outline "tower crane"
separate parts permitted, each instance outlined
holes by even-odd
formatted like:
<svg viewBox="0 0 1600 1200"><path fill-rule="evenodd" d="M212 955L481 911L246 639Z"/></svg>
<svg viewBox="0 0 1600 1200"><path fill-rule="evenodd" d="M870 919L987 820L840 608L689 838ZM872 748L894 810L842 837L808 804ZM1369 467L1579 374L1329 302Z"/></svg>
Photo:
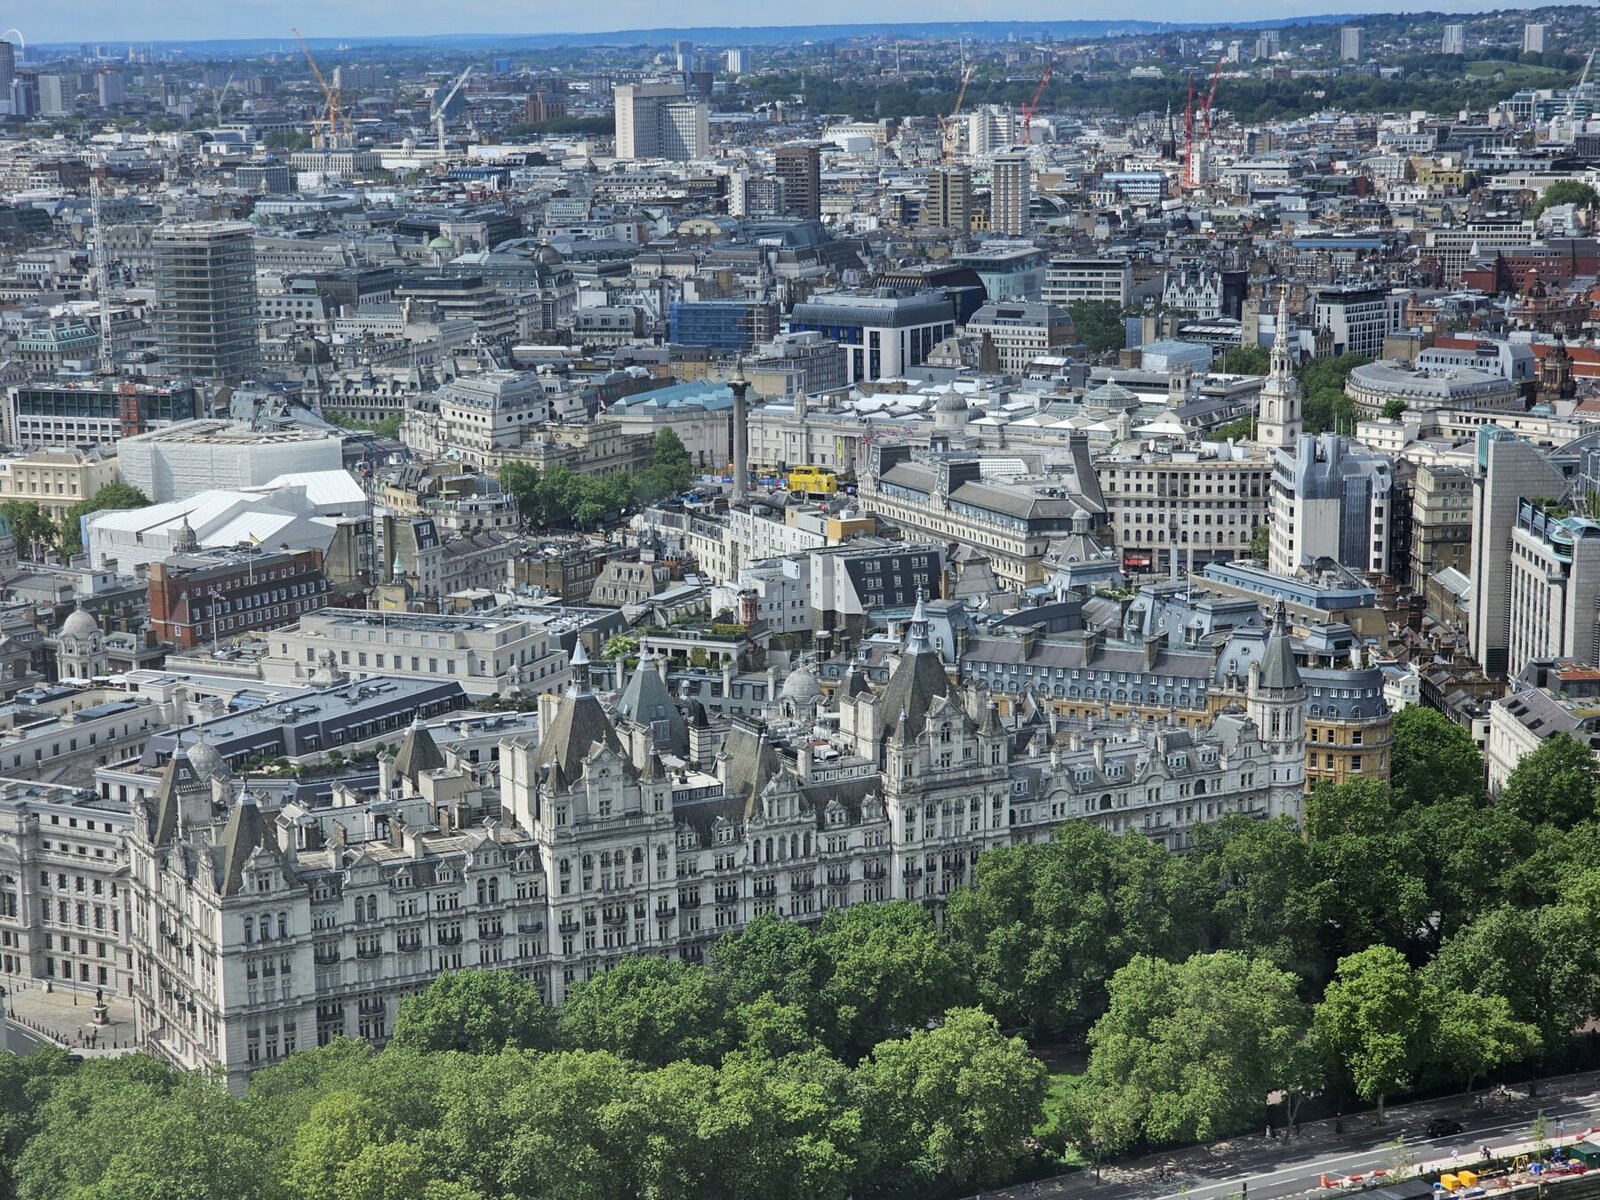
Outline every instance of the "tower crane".
<svg viewBox="0 0 1600 1200"><path fill-rule="evenodd" d="M954 133L958 116L962 107L968 87L975 71L975 67L967 67L964 71L954 106L948 116L939 118L942 150L942 161L948 165L954 155Z"/></svg>
<svg viewBox="0 0 1600 1200"><path fill-rule="evenodd" d="M1031 119L1038 106L1044 90L1053 72L1053 63L1047 64L1031 100L1023 108L1023 145L1031 145Z"/></svg>
<svg viewBox="0 0 1600 1200"><path fill-rule="evenodd" d="M1225 54L1219 56L1213 71L1203 107L1204 129L1204 135L1208 142L1212 132L1212 109L1221 72L1226 57Z"/></svg>
<svg viewBox="0 0 1600 1200"><path fill-rule="evenodd" d="M223 118L223 108L227 94L235 79L235 75L231 73L220 90L215 91L216 124L220 125Z"/></svg>
<svg viewBox="0 0 1600 1200"><path fill-rule="evenodd" d="M314 142L320 139L323 148L334 148L337 144L341 113L339 90L327 82L319 68L304 37L297 28L292 28L292 32L297 40L315 81L323 92L326 108L323 116L316 124L322 131L319 136L314 132Z"/></svg>
<svg viewBox="0 0 1600 1200"><path fill-rule="evenodd" d="M430 120L436 124L438 152L442 158L445 151L445 131L446 111L475 68L469 64L444 95L435 105L430 114Z"/></svg>
<svg viewBox="0 0 1600 1200"><path fill-rule="evenodd" d="M1564 115L1564 136L1571 136L1575 139L1577 130L1576 111L1577 94L1586 85L1595 57L1595 50L1591 49L1577 83L1568 90Z"/></svg>

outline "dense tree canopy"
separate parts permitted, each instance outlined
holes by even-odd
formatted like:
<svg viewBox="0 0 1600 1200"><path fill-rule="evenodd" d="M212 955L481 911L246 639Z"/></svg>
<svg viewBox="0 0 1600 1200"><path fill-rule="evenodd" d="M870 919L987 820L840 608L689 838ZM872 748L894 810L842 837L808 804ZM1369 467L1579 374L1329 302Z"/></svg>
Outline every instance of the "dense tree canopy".
<svg viewBox="0 0 1600 1200"><path fill-rule="evenodd" d="M493 1053L506 1046L542 1048L548 1045L550 1017L536 987L509 971L458 971L441 974L422 993L406 998L400 1005L393 1035L393 1044L421 1051L459 1051L475 1054Z"/></svg>

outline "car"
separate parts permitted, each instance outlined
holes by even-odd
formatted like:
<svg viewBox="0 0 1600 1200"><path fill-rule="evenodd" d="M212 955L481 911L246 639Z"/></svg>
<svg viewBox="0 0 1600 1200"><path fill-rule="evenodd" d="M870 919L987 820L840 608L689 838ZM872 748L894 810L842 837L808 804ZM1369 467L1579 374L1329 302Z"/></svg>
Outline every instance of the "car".
<svg viewBox="0 0 1600 1200"><path fill-rule="evenodd" d="M1460 1121L1449 1117L1437 1117L1429 1121L1425 1129L1425 1135L1429 1138L1441 1138L1462 1134L1464 1127Z"/></svg>

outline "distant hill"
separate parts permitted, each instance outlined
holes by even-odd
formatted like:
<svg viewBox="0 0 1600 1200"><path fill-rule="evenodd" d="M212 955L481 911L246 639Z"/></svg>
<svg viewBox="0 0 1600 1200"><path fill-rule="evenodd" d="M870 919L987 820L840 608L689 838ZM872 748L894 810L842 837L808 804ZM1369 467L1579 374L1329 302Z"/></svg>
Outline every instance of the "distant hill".
<svg viewBox="0 0 1600 1200"><path fill-rule="evenodd" d="M457 33L423 36L395 36L307 38L314 49L341 47L349 49L396 48L551 48L567 45L603 45L660 44L681 38L709 45L776 45L883 37L954 39L963 35L985 41L1002 41L1011 36L1033 40L1043 34L1066 41L1211 28L1253 29L1295 25L1344 23L1361 18L1349 13L1291 17L1242 22L1160 22L1140 20L1028 20L949 22L905 22L780 26L723 26L661 27L588 33ZM189 57L246 56L282 51L294 45L287 37L193 41L162 39L137 44L181 50ZM29 52L48 56L49 51L74 51L78 43L30 43Z"/></svg>

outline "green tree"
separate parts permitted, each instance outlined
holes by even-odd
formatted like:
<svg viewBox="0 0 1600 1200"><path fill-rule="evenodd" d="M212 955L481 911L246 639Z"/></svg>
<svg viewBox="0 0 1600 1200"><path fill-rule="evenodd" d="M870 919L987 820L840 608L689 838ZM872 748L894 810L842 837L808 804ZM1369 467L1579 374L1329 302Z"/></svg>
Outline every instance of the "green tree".
<svg viewBox="0 0 1600 1200"><path fill-rule="evenodd" d="M748 1004L767 996L781 1005L796 1007L814 1030L822 1028L826 1018L821 1002L830 969L820 940L805 927L769 914L758 915L741 929L721 936L711 950L710 968L733 1004Z"/></svg>
<svg viewBox="0 0 1600 1200"><path fill-rule="evenodd" d="M1258 526L1253 530L1249 546L1250 557L1260 562L1267 562L1270 556L1270 527L1264 524Z"/></svg>
<svg viewBox="0 0 1600 1200"><path fill-rule="evenodd" d="M1197 826L1191 834L1189 862L1205 883L1204 894L1214 897L1211 908L1211 941L1216 946L1266 960L1320 987L1328 971L1318 938L1319 923L1315 896L1317 883L1309 846L1289 817L1267 822L1242 814L1229 814L1217 821Z"/></svg>
<svg viewBox="0 0 1600 1200"><path fill-rule="evenodd" d="M1535 825L1546 824L1565 830L1596 818L1597 786L1600 782L1600 774L1593 751L1567 734L1557 733L1542 741L1532 753L1524 756L1513 769L1496 799L1496 805Z"/></svg>
<svg viewBox="0 0 1600 1200"><path fill-rule="evenodd" d="M1082 1034L1105 1009L1105 987L1112 974L1139 953L1182 958L1201 946L1210 905L1199 895L1197 875L1158 844L1135 832L1119 837L1088 823L1074 821L1057 828L1050 842L998 848L984 853L974 871L974 887L951 894L946 923L949 936L969 959L982 1001L1009 1027L1025 1027L1036 1036L1069 1037Z"/></svg>
<svg viewBox="0 0 1600 1200"><path fill-rule="evenodd" d="M818 940L828 975L823 993L824 1010L831 1024L832 1045L849 1059L857 1058L878 1043L922 1027L965 994L963 976L926 909L908 900L830 910L824 919Z"/></svg>
<svg viewBox="0 0 1600 1200"><path fill-rule="evenodd" d="M18 552L27 558L40 559L51 551L57 544L61 535L60 529L39 504L29 501L10 500L0 504L0 513L11 527Z"/></svg>
<svg viewBox="0 0 1600 1200"><path fill-rule="evenodd" d="M1398 420L1407 410L1408 406L1405 400L1390 400L1382 407L1381 416L1387 420Z"/></svg>
<svg viewBox="0 0 1600 1200"><path fill-rule="evenodd" d="M131 1196L170 1196L190 1200L267 1200L274 1195L273 1182L260 1166L270 1151L242 1105L203 1075L181 1075L147 1057L131 1056L88 1063L59 1082L40 1114L39 1131L23 1153L16 1172L18 1200L43 1200L69 1196L79 1200L111 1200Z"/></svg>
<svg viewBox="0 0 1600 1200"><path fill-rule="evenodd" d="M1131 1145L1139 1138L1144 1106L1143 1098L1134 1086L1127 1084L1099 1085L1084 1083L1069 1094L1062 1108L1060 1129L1063 1140L1093 1165L1097 1183L1104 1160Z"/></svg>
<svg viewBox="0 0 1600 1200"><path fill-rule="evenodd" d="M1469 991L1506 1000L1512 1018L1538 1029L1547 1052L1558 1057L1567 1048L1572 1031L1600 1009L1600 940L1596 940L1594 919L1578 905L1562 904L1529 909L1511 903L1488 911L1445 940L1426 969L1430 981L1441 991Z"/></svg>
<svg viewBox="0 0 1600 1200"><path fill-rule="evenodd" d="M1441 1072L1461 1082L1470 1094L1474 1081L1503 1065L1523 1061L1537 1054L1542 1044L1538 1028L1515 1018L1505 997L1452 989L1431 993L1432 1055Z"/></svg>
<svg viewBox="0 0 1600 1200"><path fill-rule="evenodd" d="M864 1123L858 1080L839 1063L818 1050L775 1059L740 1053L729 1054L718 1073L715 1113L719 1192L679 1192L684 1195L719 1195L729 1197L771 1196L775 1200L844 1200L856 1187L865 1168Z"/></svg>
<svg viewBox="0 0 1600 1200"><path fill-rule="evenodd" d="M1258 345L1233 347L1224 352L1220 368L1222 373L1244 375L1267 375L1270 370L1270 351L1268 347Z"/></svg>
<svg viewBox="0 0 1600 1200"><path fill-rule="evenodd" d="M1140 955L1111 977L1108 1010L1090 1032L1089 1082L1106 1089L1129 1084L1142 1099L1141 1124L1144 1136L1152 1142L1206 1141L1255 1125L1268 1095L1299 1079L1310 1015L1296 995L1297 978L1265 962L1231 951L1195 955L1180 964Z"/></svg>
<svg viewBox="0 0 1600 1200"><path fill-rule="evenodd" d="M1313 1017L1313 1040L1331 1068L1348 1080L1359 1097L1375 1104L1382 1123L1386 1096L1410 1087L1422 1063L1429 1040L1422 983L1398 950L1379 945L1341 959L1335 975Z"/></svg>
<svg viewBox="0 0 1600 1200"><path fill-rule="evenodd" d="M624 659L636 656L640 649L640 642L638 636L623 634L616 634L609 637L603 648L603 657L609 660Z"/></svg>
<svg viewBox="0 0 1600 1200"><path fill-rule="evenodd" d="M1337 785L1323 782L1305 800L1304 826L1308 839L1314 885L1310 896L1328 961L1335 961L1374 943L1413 948L1423 936L1432 903L1416 850L1403 827L1404 801L1388 786L1376 780L1353 779Z"/></svg>
<svg viewBox="0 0 1600 1200"><path fill-rule="evenodd" d="M468 970L441 973L423 992L405 998L400 1005L392 1039L394 1046L421 1051L453 1050L473 1054L494 1054L507 1045L528 1048L546 1048L549 1044L550 1016L536 987L508 970Z"/></svg>
<svg viewBox="0 0 1600 1200"><path fill-rule="evenodd" d="M715 1062L729 1043L732 1024L709 972L679 961L634 954L623 958L617 966L578 986L561 1007L558 1028L561 1044L578 1050L605 1050L640 1063L661 1066L682 1059L705 1063Z"/></svg>
<svg viewBox="0 0 1600 1200"><path fill-rule="evenodd" d="M1042 1119L1046 1071L1019 1039L1003 1036L993 1017L979 1009L955 1009L947 1013L941 1025L879 1044L857 1070L861 1110L878 1178L902 1181L901 1189L915 1192L919 1175L935 1188L966 1188L1006 1181L1024 1151L1024 1141Z"/></svg>
<svg viewBox="0 0 1600 1200"><path fill-rule="evenodd" d="M1122 309L1117 304L1106 301L1073 301L1066 306L1073 320L1078 340L1093 354L1102 354L1122 349L1127 345L1126 332Z"/></svg>
<svg viewBox="0 0 1600 1200"><path fill-rule="evenodd" d="M499 481L505 492L513 498L525 524L544 524L541 490L541 477L537 469L528 464L517 462L509 462L502 465L499 472Z"/></svg>
<svg viewBox="0 0 1600 1200"><path fill-rule="evenodd" d="M1314 433L1337 429L1348 429L1355 419L1355 406L1344 391L1348 374L1356 367L1372 361L1364 356L1348 354L1326 359L1309 360L1301 366L1298 376L1302 394L1302 415L1307 433Z"/></svg>
<svg viewBox="0 0 1600 1200"><path fill-rule="evenodd" d="M1401 710L1392 720L1391 786L1407 805L1429 804L1437 800L1458 797L1481 799L1484 794L1484 764L1470 733L1434 709L1412 704Z"/></svg>
<svg viewBox="0 0 1600 1200"><path fill-rule="evenodd" d="M1531 215L1536 218L1549 208L1575 203L1580 209L1593 209L1600 200L1600 196L1592 186L1574 179L1556 181L1542 191L1534 205Z"/></svg>

